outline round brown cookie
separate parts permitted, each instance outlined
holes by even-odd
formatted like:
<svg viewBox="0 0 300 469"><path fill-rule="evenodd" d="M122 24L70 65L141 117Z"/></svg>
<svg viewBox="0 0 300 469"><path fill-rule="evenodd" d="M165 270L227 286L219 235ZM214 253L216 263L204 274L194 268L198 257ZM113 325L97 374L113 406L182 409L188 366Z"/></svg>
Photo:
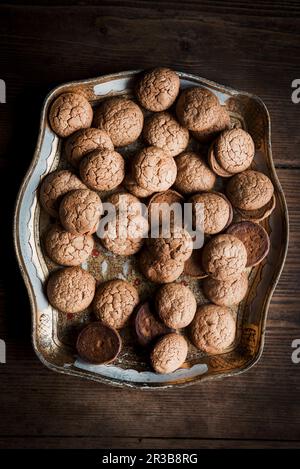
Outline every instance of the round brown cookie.
<svg viewBox="0 0 300 469"><path fill-rule="evenodd" d="M87 325L80 333L77 339L76 348L79 355L82 359L90 363L99 364L108 364L115 360L120 353L122 344L121 338L117 331L111 327L110 327L99 322L94 322Z"/></svg>
<svg viewBox="0 0 300 469"><path fill-rule="evenodd" d="M232 174L239 173L249 168L253 160L255 152L255 146L252 138L250 134L240 128L235 128L230 130L226 130L220 134L214 145L214 155L221 168Z"/></svg>
<svg viewBox="0 0 300 469"><path fill-rule="evenodd" d="M235 236L227 234L215 235L204 247L202 258L203 266L206 272L214 278L221 280L226 280L238 277L245 269L247 261L247 252L243 243Z"/></svg>
<svg viewBox="0 0 300 469"><path fill-rule="evenodd" d="M139 198L145 198L153 194L153 191L148 190L143 188L138 185L136 181L132 175L132 173L130 170L125 176L123 183L124 186L130 193Z"/></svg>
<svg viewBox="0 0 300 469"><path fill-rule="evenodd" d="M230 117L225 107L219 106L216 110L216 121L209 128L202 131L195 131L191 133L196 139L202 143L206 143L211 141L215 139L223 130L229 129L231 124Z"/></svg>
<svg viewBox="0 0 300 469"><path fill-rule="evenodd" d="M270 179L264 174L260 172L252 170L248 170L237 174L230 179L227 185L226 192L227 190L227 195L233 206L239 209L246 210L256 210L266 205L272 198L274 191L273 185Z"/></svg>
<svg viewBox="0 0 300 469"><path fill-rule="evenodd" d="M197 305L195 297L192 291L186 286L175 283L171 283L161 287L157 293L155 299L156 308L161 319L168 327L176 329L188 326L192 321L196 311Z"/></svg>
<svg viewBox="0 0 300 469"><path fill-rule="evenodd" d="M260 225L256 223L249 221L243 221L238 223L233 224L227 229L226 233L233 235L241 240L245 246L247 253L247 262L246 267L252 267L260 263L267 255L269 251L270 247L270 239L268 234L264 228Z"/></svg>
<svg viewBox="0 0 300 469"><path fill-rule="evenodd" d="M142 205L138 198L131 194L123 192L113 194L106 199L106 202L113 204L116 210L115 217L108 221L102 234L101 241L104 247L115 254L125 256L133 255L140 250L144 242L144 238L148 229L148 224L147 220L142 213Z"/></svg>
<svg viewBox="0 0 300 469"><path fill-rule="evenodd" d="M172 204L174 209L176 204L182 204L183 200L183 196L174 190L170 189L169 190L153 194L148 203L148 213L149 223L154 223L155 225L159 225L165 220L171 219L171 224L174 220L174 216L172 213Z"/></svg>
<svg viewBox="0 0 300 469"><path fill-rule="evenodd" d="M220 106L217 96L208 89L200 87L190 88L183 91L179 97L176 107L176 113L180 123L189 130L201 132L206 132L213 128L218 119L217 117L219 112Z"/></svg>
<svg viewBox="0 0 300 469"><path fill-rule="evenodd" d="M152 70L145 72L142 78L136 86L136 94L139 101L144 108L154 112L163 111L169 108L174 102L179 92L180 82L179 76L173 71L167 68L156 68Z"/></svg>
<svg viewBox="0 0 300 469"><path fill-rule="evenodd" d="M92 236L84 234L73 234L63 229L57 225L53 225L47 233L45 239L45 248L48 255L52 260L58 264L66 266L76 266L82 264L90 255L94 246L94 241Z"/></svg>
<svg viewBox="0 0 300 469"><path fill-rule="evenodd" d="M176 369L180 368L186 359L188 351L188 346L187 342L183 336L176 333L170 333L161 338L155 345L152 351L151 356L151 363L153 368L156 372L161 374L170 373L174 372Z"/></svg>
<svg viewBox="0 0 300 469"><path fill-rule="evenodd" d="M149 251L145 250L140 253L139 259L139 263L140 269L144 276L149 280L155 283L169 283L174 281L179 278L183 271L184 266L183 262L177 259L173 259L168 257L155 258Z"/></svg>
<svg viewBox="0 0 300 469"><path fill-rule="evenodd" d="M211 190L215 184L216 178L214 174L205 162L201 156L194 152L187 151L176 157L175 161L177 166L177 175L175 183L175 187L180 193L189 194L202 191Z"/></svg>
<svg viewBox="0 0 300 469"><path fill-rule="evenodd" d="M208 275L204 270L202 264L202 249L194 249L190 258L185 261L184 266L184 274L189 276L193 278L201 279L207 277Z"/></svg>
<svg viewBox="0 0 300 469"><path fill-rule="evenodd" d="M163 151L162 149L152 146L145 148L138 153L135 159L132 169L134 177L139 186L147 190L158 192L167 190L175 182L177 171L176 165L174 159Z"/></svg>
<svg viewBox="0 0 300 469"><path fill-rule="evenodd" d="M117 279L115 280L111 280L100 285L96 292L93 304L93 310L97 318L103 323L114 328L119 329L125 326L129 318L139 301L139 296L135 287L127 281Z"/></svg>
<svg viewBox="0 0 300 469"><path fill-rule="evenodd" d="M67 159L73 166L77 167L84 156L96 149L101 150L114 150L114 146L108 134L104 131L100 129L92 128L82 129L76 132L70 136L67 140L65 144L65 154Z"/></svg>
<svg viewBox="0 0 300 469"><path fill-rule="evenodd" d="M189 131L180 125L176 119L170 114L166 112L162 112L153 115L148 119L146 121L143 131L143 137L149 145L155 146L160 148L173 157L184 151L188 144L189 140Z"/></svg>
<svg viewBox="0 0 300 469"><path fill-rule="evenodd" d="M194 195L190 200L193 206L192 208L193 212L193 224L195 228L202 229L205 234L217 234L227 227L231 223L233 216L233 209L228 199L223 194L215 192L203 192L203 193Z"/></svg>
<svg viewBox="0 0 300 469"><path fill-rule="evenodd" d="M65 170L57 170L47 175L43 180L41 184L39 196L41 204L43 207L51 216L56 217L58 216L59 206L62 199L64 195L73 190L78 189L82 189L87 188L78 177L74 174L69 171Z"/></svg>
<svg viewBox="0 0 300 469"><path fill-rule="evenodd" d="M236 208L236 210L243 220L250 220L254 222L259 222L263 220L268 217L272 213L275 208L276 204L276 199L274 193L273 195L269 202L262 207L256 210L242 210L238 208Z"/></svg>
<svg viewBox="0 0 300 469"><path fill-rule="evenodd" d="M236 330L236 323L231 313L230 309L224 306L220 306L209 304L198 306L193 322L191 324L190 333L193 344L199 349L208 354L219 354L224 352L234 341Z"/></svg>
<svg viewBox="0 0 300 469"><path fill-rule="evenodd" d="M123 157L117 152L113 150L97 150L99 149L93 151L83 158L80 165L80 175L83 182L90 188L97 191L108 190L114 189L123 182L125 174L125 165Z"/></svg>
<svg viewBox="0 0 300 469"><path fill-rule="evenodd" d="M203 288L205 296L213 303L222 306L230 306L239 304L243 300L246 295L248 288L248 277L246 273L242 273L239 277L231 279L223 280L218 280L211 277L206 278L203 283Z"/></svg>
<svg viewBox="0 0 300 469"><path fill-rule="evenodd" d="M49 114L49 120L52 130L60 137L67 137L79 129L90 127L93 119L93 111L91 106L87 99L81 94L69 92L71 93L64 93L57 97L51 106Z"/></svg>
<svg viewBox="0 0 300 469"><path fill-rule="evenodd" d="M107 132L113 143L113 145L117 147L129 145L138 139L142 131L144 119L143 113L138 105L132 101L128 99L120 97L115 97L104 100L95 111L94 120L94 126Z"/></svg>
<svg viewBox="0 0 300 469"><path fill-rule="evenodd" d="M171 329L167 327L164 323L160 321L152 311L149 302L146 302L139 306L135 318L135 329L138 339L139 343L144 346L149 345L155 339L166 334L171 332Z"/></svg>
<svg viewBox="0 0 300 469"><path fill-rule="evenodd" d="M181 227L174 226L168 230L163 230L159 237L155 238L147 238L147 246L152 255L158 259L162 258L166 258L175 259L182 262L186 261L191 255L193 250L193 241L191 236L187 230Z"/></svg>
<svg viewBox="0 0 300 469"><path fill-rule="evenodd" d="M75 234L91 234L96 232L102 212L102 203L99 196L94 192L88 189L79 189L70 192L64 197L60 205L59 213L61 222L64 228L68 231Z"/></svg>
<svg viewBox="0 0 300 469"><path fill-rule="evenodd" d="M214 144L212 144L209 149L208 154L208 162L209 166L214 173L222 177L228 177L228 178L232 176L232 174L226 171L222 168L218 162L215 157Z"/></svg>
<svg viewBox="0 0 300 469"><path fill-rule="evenodd" d="M92 302L95 292L96 281L91 274L80 267L67 267L55 271L51 273L47 284L47 294L50 304L55 308L65 313L78 313L86 309Z"/></svg>

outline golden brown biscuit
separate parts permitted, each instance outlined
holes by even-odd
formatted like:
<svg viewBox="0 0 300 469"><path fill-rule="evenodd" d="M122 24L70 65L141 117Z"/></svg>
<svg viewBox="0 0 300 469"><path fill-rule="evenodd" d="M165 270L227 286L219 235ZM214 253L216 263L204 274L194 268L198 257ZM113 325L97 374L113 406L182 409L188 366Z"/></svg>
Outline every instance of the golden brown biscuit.
<svg viewBox="0 0 300 469"><path fill-rule="evenodd" d="M221 106L216 108L216 119L214 123L207 129L200 131L195 131L191 133L196 139L202 143L206 143L211 141L215 139L223 130L229 129L231 124L230 117L225 107Z"/></svg>
<svg viewBox="0 0 300 469"><path fill-rule="evenodd" d="M122 183L125 175L125 165L123 157L117 152L113 150L97 150L99 149L93 151L83 158L80 164L80 175L83 182L90 188L97 191L103 191L115 189L117 187Z"/></svg>
<svg viewBox="0 0 300 469"><path fill-rule="evenodd" d="M157 258L152 255L149 251L143 250L139 257L139 266L141 271L146 278L151 281L155 283L169 283L174 281L179 278L183 271L184 265L182 261L177 259L173 259L169 257L163 257Z"/></svg>
<svg viewBox="0 0 300 469"><path fill-rule="evenodd" d="M97 149L100 150L114 150L113 144L108 134L104 131L100 129L92 128L82 129L76 132L70 136L67 140L65 144L65 152L67 160L74 166L77 167L81 161L83 157L92 151Z"/></svg>
<svg viewBox="0 0 300 469"><path fill-rule="evenodd" d="M255 146L252 138L250 134L240 128L234 128L234 129L223 131L214 143L214 155L218 163L223 170L232 174L239 173L249 168L253 160L255 152Z"/></svg>
<svg viewBox="0 0 300 469"><path fill-rule="evenodd" d="M170 229L167 233L163 231L158 238L147 238L147 246L152 255L158 259L162 258L166 258L175 259L179 261L184 262L191 256L193 249L193 241L191 236L187 230L183 228L175 226Z"/></svg>
<svg viewBox="0 0 300 469"><path fill-rule="evenodd" d="M225 280L218 280L211 277L206 278L203 283L203 288L205 296L213 303L222 306L230 306L239 304L243 300L246 295L248 288L248 277L246 273L242 273L236 278L232 278Z"/></svg>
<svg viewBox="0 0 300 469"><path fill-rule="evenodd" d="M176 165L173 158L167 154L162 149L152 146L140 151L136 157L132 168L133 176L140 187L155 192L165 191L171 187L175 181L177 172Z"/></svg>
<svg viewBox="0 0 300 469"><path fill-rule="evenodd" d="M154 70L144 73L136 88L137 97L139 101L144 108L154 112L163 111L169 108L174 102L179 92L180 83L179 76L173 71L167 68L155 68Z"/></svg>
<svg viewBox="0 0 300 469"><path fill-rule="evenodd" d="M274 189L272 182L266 175L260 172L252 170L248 170L235 175L229 181L226 189L227 195L233 206L239 209L246 210L257 210L269 203L273 195Z"/></svg>
<svg viewBox="0 0 300 469"><path fill-rule="evenodd" d="M64 93L57 97L51 106L49 114L49 120L52 130L60 137L67 137L78 130L81 129L90 127L93 119L93 111L91 106L87 99L81 94L71 92L69 93Z"/></svg>
<svg viewBox="0 0 300 469"><path fill-rule="evenodd" d="M64 228L74 234L91 234L96 232L102 212L102 203L100 197L94 192L87 189L80 189L70 192L64 197L60 205L59 213L61 222Z"/></svg>
<svg viewBox="0 0 300 469"><path fill-rule="evenodd" d="M216 234L220 232L224 229L232 222L233 210L231 205L227 198L223 194L215 192L203 192L203 193L194 195L190 200L193 205L193 225L199 229L203 229L205 234ZM199 227L197 224L197 219L200 223Z"/></svg>
<svg viewBox="0 0 300 469"><path fill-rule="evenodd" d="M96 281L91 274L80 267L68 267L54 271L56 272L51 273L47 285L47 293L50 304L55 308L65 313L78 313L86 309L92 302L95 292Z"/></svg>
<svg viewBox="0 0 300 469"><path fill-rule="evenodd" d="M104 324L119 329L125 326L129 318L139 301L139 296L135 287L127 281L116 279L118 280L112 280L104 283L99 286L96 292L93 304L93 310L98 319Z"/></svg>
<svg viewBox="0 0 300 469"><path fill-rule="evenodd" d="M176 107L176 112L178 120L183 126L192 131L205 132L210 131L215 125L218 119L218 113L220 106L217 96L208 89L200 87L190 88L183 91L179 97Z"/></svg>
<svg viewBox="0 0 300 469"><path fill-rule="evenodd" d="M206 304L198 307L190 329L191 333L191 339L194 345L199 349L209 354L219 354L224 352L234 341L236 330L236 323L229 309L224 306L218 306L210 304Z"/></svg>
<svg viewBox="0 0 300 469"><path fill-rule="evenodd" d="M156 308L161 319L168 327L176 329L185 327L189 325L193 319L196 311L197 305L195 297L192 291L186 286L175 283L171 283L161 287L157 293L155 299Z"/></svg>
<svg viewBox="0 0 300 469"><path fill-rule="evenodd" d="M175 187L180 193L189 194L202 191L211 190L215 184L216 178L214 174L205 162L201 156L194 152L185 152L176 157L175 160L177 167L177 175L175 183Z"/></svg>
<svg viewBox="0 0 300 469"><path fill-rule="evenodd" d="M176 369L180 368L186 359L188 351L188 345L184 337L176 333L170 333L161 338L156 344L153 349L151 355L151 363L153 368L156 372L161 374L174 372Z"/></svg>

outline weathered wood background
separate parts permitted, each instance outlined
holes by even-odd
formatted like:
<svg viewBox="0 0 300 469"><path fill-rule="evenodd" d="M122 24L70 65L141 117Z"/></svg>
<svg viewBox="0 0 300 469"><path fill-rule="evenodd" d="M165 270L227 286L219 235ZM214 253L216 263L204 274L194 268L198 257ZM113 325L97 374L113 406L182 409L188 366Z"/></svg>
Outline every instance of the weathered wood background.
<svg viewBox="0 0 300 469"><path fill-rule="evenodd" d="M0 447L71 447L162 447L167 448L300 446L300 366L291 362L291 340L300 337L300 297L299 284L300 262L300 190L299 137L300 106L291 102L291 81L300 77L300 1L294 1L172 1L132 0L76 1L70 7L66 0L1 3L0 9L0 77L7 83L7 104L0 104L0 229L1 237L0 266L0 337L7 342L7 364L0 367ZM32 157L38 131L39 113L44 96L54 85L67 81L91 77L120 70L151 67L162 64L203 76L221 83L257 94L264 100L271 114L273 153L279 177L285 191L290 213L290 247L286 265L270 306L265 349L260 363L246 374L222 381L168 392L148 393L116 389L49 372L36 358L30 342L30 310L26 292L14 257L11 224L14 202L19 185Z"/></svg>

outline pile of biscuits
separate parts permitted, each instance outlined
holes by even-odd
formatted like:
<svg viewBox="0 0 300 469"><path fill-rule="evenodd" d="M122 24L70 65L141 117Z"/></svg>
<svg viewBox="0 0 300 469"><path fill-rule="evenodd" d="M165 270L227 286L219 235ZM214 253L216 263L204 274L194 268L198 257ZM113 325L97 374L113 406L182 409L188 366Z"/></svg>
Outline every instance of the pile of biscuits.
<svg viewBox="0 0 300 469"><path fill-rule="evenodd" d="M119 330L132 323L140 346L148 348L152 368L158 373L170 373L182 366L188 355L188 340L201 351L210 354L224 353L234 343L236 332L236 319L231 307L241 302L247 294L249 270L266 258L270 244L268 234L259 222L270 215L275 206L274 188L270 178L254 169L255 146L251 135L231 122L230 115L212 91L201 86L180 90L180 79L176 72L166 68L157 68L138 77L133 100L122 96L105 98L94 109L82 93L72 91L59 95L52 103L49 114L49 123L52 129L63 141L64 155L71 169L55 170L42 180L39 193L40 204L53 220L44 240L45 252L50 259L61 267L51 272L47 284L47 293L50 304L63 314L82 314L87 308L92 310L95 320L83 328L77 339L77 352L81 358L91 363L106 364L116 359L123 346ZM120 219L117 232L113 223L108 223L101 241L104 248L116 256L137 256L140 271L150 283L160 284L152 300L140 303L138 290L132 283L116 278L96 285L96 279L81 266L90 257L94 247L94 234L104 213L103 201L113 203L117 214L121 214L125 203L127 216ZM149 221L154 212L168 204L190 202L192 206L194 229L197 224L199 207L203 208L204 249L193 249L193 239L186 227L174 224L166 237L163 232L156 238L147 238L144 220L138 207L141 202L147 203ZM208 301L198 305L192 289L178 279L183 274L201 282L204 294ZM139 140L145 143L130 157L123 149ZM127 232L126 238L119 233Z"/></svg>

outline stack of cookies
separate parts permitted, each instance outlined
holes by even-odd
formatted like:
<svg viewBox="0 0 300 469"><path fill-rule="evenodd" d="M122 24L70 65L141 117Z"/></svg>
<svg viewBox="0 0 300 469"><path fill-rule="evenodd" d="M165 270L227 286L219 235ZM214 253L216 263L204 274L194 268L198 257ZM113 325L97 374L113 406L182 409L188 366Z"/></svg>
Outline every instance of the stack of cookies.
<svg viewBox="0 0 300 469"><path fill-rule="evenodd" d="M82 314L86 309L92 309L95 320L80 332L77 342L77 352L82 359L96 364L111 363L123 349L119 330L133 323L138 343L147 349L152 367L157 373L171 373L184 364L192 345L208 354L224 353L234 343L236 332L236 318L231 308L240 303L247 295L249 271L265 258L269 249L269 236L259 222L270 215L275 206L274 188L270 178L254 169L255 146L250 133L233 125L226 107L221 105L216 95L205 87L196 87L180 90L180 79L176 72L166 68L157 68L140 76L136 84L134 98L112 97L103 100L94 109L83 94L71 91L60 95L52 103L49 114L49 123L52 129L63 141L63 154L70 169L61 169L48 174L41 182L39 197L41 205L53 220L45 236L44 245L46 255L61 267L50 274L47 284L47 293L50 304L62 313ZM94 249L94 236L104 215L103 202L111 202L119 216L126 205L126 217L117 217L117 231L114 223L108 222L101 240L102 247L114 256L137 256L140 271L149 282L159 285L154 298L140 304L138 289L131 282L115 278L97 285L93 276L82 267ZM167 205L191 203L194 228L204 231L205 243L203 249L194 249L192 235L184 225L172 223L168 235L161 231L158 237L150 238L140 208L141 202L147 204L149 222L157 211L161 214ZM179 280L182 275L200 282L206 301L198 305L193 290ZM203 224L197 226L199 218ZM201 210L204 218L198 216Z"/></svg>

